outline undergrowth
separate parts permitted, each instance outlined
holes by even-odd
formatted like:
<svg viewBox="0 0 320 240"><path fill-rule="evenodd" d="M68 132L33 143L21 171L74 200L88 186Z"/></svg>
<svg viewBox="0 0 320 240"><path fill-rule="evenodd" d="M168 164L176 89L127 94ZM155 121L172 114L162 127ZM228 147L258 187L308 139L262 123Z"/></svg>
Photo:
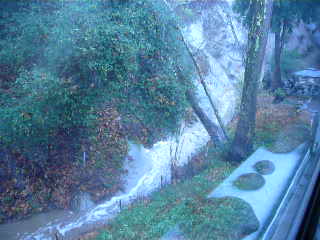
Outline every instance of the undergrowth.
<svg viewBox="0 0 320 240"><path fill-rule="evenodd" d="M208 199L207 197L210 191L217 187L232 171L236 167L230 165L223 160L224 153L227 149L227 145L224 150L216 151L212 146L208 149L203 149L199 156L207 158L208 164L207 169L191 179L173 185L169 185L152 194L147 200L137 202L125 209L101 231L96 240L127 239L159 239L170 230L174 229L178 226L187 239L232 239L230 232L237 228L232 219L236 216L235 208L235 203L226 202L216 199ZM285 103L276 105L272 104L272 96L265 94L260 94L258 104L256 131L255 148L262 146L269 148L276 142L278 135L286 125L299 123L305 123L307 120L297 111L296 107ZM233 136L236 120L229 124L229 134ZM240 207L246 207L236 202Z"/></svg>
<svg viewBox="0 0 320 240"><path fill-rule="evenodd" d="M199 230L202 229L201 224L206 220L208 214L212 215L215 212L227 210L230 203L221 203L221 200L208 200L207 195L232 172L233 168L227 163L222 161L220 152L209 149L207 158L212 160L209 167L200 174L188 180L176 184L168 185L158 191L153 193L147 200L137 202L122 211L100 234L96 239L98 240L121 239L159 239L167 232L178 224L184 223L180 227L189 237L200 234ZM216 225L218 220L221 225L225 220L222 214L222 217L211 222ZM190 232L190 226L195 230ZM226 219L229 216L225 215Z"/></svg>
<svg viewBox="0 0 320 240"><path fill-rule="evenodd" d="M270 94L263 93L258 96L258 107L256 117L256 128L255 145L255 149L261 146L263 146L271 150L279 136L280 132L289 126L294 125L302 125L310 128L310 116L305 112L299 111L296 104L294 104L297 100L288 98L287 100L279 104L272 104L273 98Z"/></svg>

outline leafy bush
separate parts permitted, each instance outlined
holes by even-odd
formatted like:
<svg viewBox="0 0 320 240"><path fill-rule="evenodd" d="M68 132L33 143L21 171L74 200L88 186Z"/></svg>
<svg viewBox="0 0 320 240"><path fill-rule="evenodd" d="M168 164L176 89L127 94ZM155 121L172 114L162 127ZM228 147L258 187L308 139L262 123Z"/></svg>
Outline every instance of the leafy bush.
<svg viewBox="0 0 320 240"><path fill-rule="evenodd" d="M0 33L3 37L0 43L1 65L6 70L2 72L2 87L0 129L0 141L3 146L16 150L29 159L46 159L51 147L57 147L62 138L70 139L69 144L78 148L83 139L93 136L99 120L98 112L107 105L117 109L125 122L137 117L147 129L153 129L157 136L164 135L175 130L184 114L187 104L184 94L186 89L192 87L190 81L181 84L174 72L174 66L178 64L188 72L188 60L185 50L179 40L177 31L172 23L173 19L158 1L115 1L111 4L104 1L57 1L53 3L44 3L34 2L24 5L18 0L7 16L2 12Z"/></svg>
<svg viewBox="0 0 320 240"><path fill-rule="evenodd" d="M205 171L189 180L176 184L168 185L153 193L147 198L136 202L127 208L122 209L121 213L114 218L101 232L96 240L127 239L161 239L162 236L176 226L181 225L182 229L186 234L189 239L214 239L215 234L223 231L228 234L230 231L224 230L232 225L226 224L226 219L234 217L237 213L233 212L226 217L220 214L230 210L233 211L233 207L223 201L219 200L208 201L207 196L209 192L216 187L232 172L233 168L225 162L221 161L221 153L215 152L217 149L209 149L208 160L213 162ZM218 227L212 232L209 237L199 238L198 236L204 233L202 228L210 215L211 225Z"/></svg>
<svg viewBox="0 0 320 240"><path fill-rule="evenodd" d="M16 151L31 159L39 159L40 151L47 156L48 145L57 146L61 140L58 136L63 136L66 138L71 138L77 136L82 128L89 127L89 114L91 102L90 95L84 96L74 86L69 83L61 81L49 73L39 70L31 72L24 72L20 74L11 90L14 94L3 95L5 99L2 100L3 106L0 110L1 120L1 141Z"/></svg>
<svg viewBox="0 0 320 240"><path fill-rule="evenodd" d="M13 201L0 201L0 221L46 210L52 205L61 208L68 207L75 192L79 190L88 192L97 201L112 195L121 188L122 163L127 152L127 133L130 137L141 136L143 143L150 143L175 131L187 108L185 90L192 87L190 80L192 71L191 64L174 24L174 19L166 9L162 2L153 0L141 1L128 1L122 0L108 1L102 0L48 1L0 0L1 7L7 11L0 11L0 167L7 177L0 185L5 191L0 192L0 199L5 196L11 196ZM180 81L174 71L177 64L185 75L186 82ZM139 122L139 128L130 128L130 124ZM85 161L83 155L84 150L88 155ZM133 134L129 135L127 125Z"/></svg>

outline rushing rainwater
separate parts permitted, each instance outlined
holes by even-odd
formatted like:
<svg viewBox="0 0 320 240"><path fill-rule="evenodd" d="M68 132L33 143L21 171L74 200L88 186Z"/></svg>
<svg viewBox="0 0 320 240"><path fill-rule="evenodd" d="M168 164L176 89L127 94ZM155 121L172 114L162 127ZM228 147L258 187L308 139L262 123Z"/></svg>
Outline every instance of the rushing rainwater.
<svg viewBox="0 0 320 240"><path fill-rule="evenodd" d="M75 236L101 225L105 224L107 220L115 216L120 211L119 204L123 206L128 204L138 197L147 195L158 188L164 182L170 182L171 176L171 162L174 160L176 165L181 166L188 162L188 161L194 153L208 142L209 137L201 123L197 121L191 125L182 123L180 133L176 136L169 137L167 140L156 143L151 149L147 149L140 145L130 144L130 152L125 164L128 171L125 181L125 187L124 192L120 192L110 199L95 206L91 207L87 210L76 213L68 211L53 211L37 215L25 220L0 226L0 235L3 239L12 240L20 239L27 240L37 239L41 240L50 239L54 239L54 234L62 235L67 239L71 239ZM207 84L214 94L212 97L217 103L221 115L225 122L230 121L232 117L236 104L236 91L234 88L234 83L230 81L222 66L229 65L230 60L227 55L222 57L219 62L211 55L206 44L206 39L204 35L203 22L203 18L184 29L186 38L193 47L202 51L207 57L210 68L209 74L206 77ZM200 104L213 120L216 121L214 115L207 98L200 83L195 79L195 83ZM230 32L228 42L232 41L232 35ZM233 58L236 53L230 52L229 55Z"/></svg>

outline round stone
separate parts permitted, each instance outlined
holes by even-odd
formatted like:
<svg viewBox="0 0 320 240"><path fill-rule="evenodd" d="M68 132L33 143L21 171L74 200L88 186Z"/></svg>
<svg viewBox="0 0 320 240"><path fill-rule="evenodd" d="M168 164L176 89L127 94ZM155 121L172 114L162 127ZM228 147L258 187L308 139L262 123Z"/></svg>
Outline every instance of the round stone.
<svg viewBox="0 0 320 240"><path fill-rule="evenodd" d="M238 177L233 183L235 186L241 190L257 190L264 186L265 182L265 180L262 175L255 173L247 173L249 174L244 174Z"/></svg>
<svg viewBox="0 0 320 240"><path fill-rule="evenodd" d="M263 160L261 161L260 161L254 164L254 168L259 174L266 175L272 174L275 170L275 166L272 161L267 160Z"/></svg>

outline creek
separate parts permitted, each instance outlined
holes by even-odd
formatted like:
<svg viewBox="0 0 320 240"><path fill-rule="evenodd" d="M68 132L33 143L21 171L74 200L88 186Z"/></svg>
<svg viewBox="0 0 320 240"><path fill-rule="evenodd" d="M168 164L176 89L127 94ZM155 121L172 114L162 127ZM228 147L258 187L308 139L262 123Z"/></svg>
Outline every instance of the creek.
<svg viewBox="0 0 320 240"><path fill-rule="evenodd" d="M65 237L62 239L73 239L81 234L96 228L105 224L120 211L120 205L124 206L129 204L139 197L146 196L157 189L164 183L170 183L171 177L171 166L172 162L177 166L182 166L187 163L192 156L194 154L209 141L209 137L205 129L198 120L193 123L189 124L182 122L179 133L175 136L170 136L166 140L157 142L152 148L148 149L140 145L130 143L130 150L125 165L128 173L125 177L125 184L124 191L118 193L110 199L93 206L85 194L83 195L86 199L80 196L80 205L85 206L82 211L77 212L57 210L39 214L28 219L8 224L0 225L0 233L1 239L12 240L46 240L56 239L55 234ZM228 77L232 74L227 74L223 65L227 65L229 70L234 69L234 75L240 74L242 67L240 62L233 66L235 55L240 56L231 49L233 40L230 30L225 30L223 34L229 37L224 37L224 41L228 47L228 53L223 56L218 60L211 55L210 46L206 46L206 37L204 36L203 21L202 19L184 29L186 38L192 46L202 51L205 57L210 70L205 78L219 109L222 119L227 123L231 120L235 110L237 94L234 85L234 81ZM214 115L204 91L200 83L195 78L195 85L200 104L210 117L216 122Z"/></svg>

